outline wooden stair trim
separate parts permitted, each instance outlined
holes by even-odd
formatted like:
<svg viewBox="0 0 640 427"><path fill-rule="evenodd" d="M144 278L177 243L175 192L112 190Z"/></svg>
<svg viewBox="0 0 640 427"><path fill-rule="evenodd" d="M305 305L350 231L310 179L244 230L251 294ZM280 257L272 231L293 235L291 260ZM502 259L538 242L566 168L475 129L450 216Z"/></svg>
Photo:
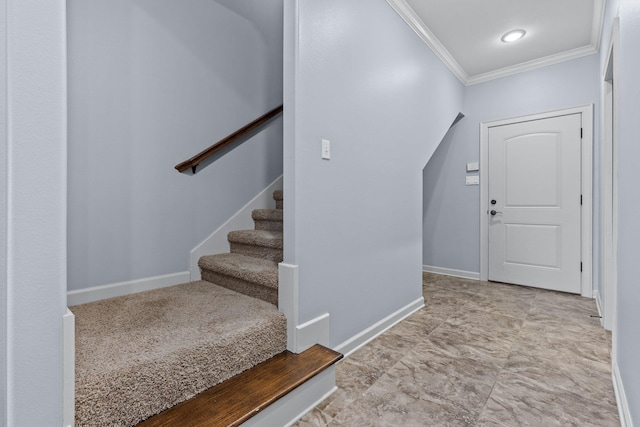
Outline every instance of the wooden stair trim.
<svg viewBox="0 0 640 427"><path fill-rule="evenodd" d="M209 389L198 395L138 424L138 427L172 427L176 426L187 427L237 427L304 383L342 359L344 355L317 344L302 353L296 354L286 351L228 380Z"/></svg>

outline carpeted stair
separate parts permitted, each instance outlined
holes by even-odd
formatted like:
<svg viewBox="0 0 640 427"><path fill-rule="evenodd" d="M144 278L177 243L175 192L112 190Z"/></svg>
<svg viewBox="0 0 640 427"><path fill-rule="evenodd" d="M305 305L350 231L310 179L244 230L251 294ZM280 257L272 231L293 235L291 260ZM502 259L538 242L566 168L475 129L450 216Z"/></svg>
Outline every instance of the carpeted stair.
<svg viewBox="0 0 640 427"><path fill-rule="evenodd" d="M203 279L243 294L255 297L276 305L278 301L278 273L277 264L270 261L232 253L202 257L199 262Z"/></svg>
<svg viewBox="0 0 640 427"><path fill-rule="evenodd" d="M283 230L283 209L261 209L257 210L253 210L252 217L255 223L255 230L261 230L275 231L282 232Z"/></svg>
<svg viewBox="0 0 640 427"><path fill-rule="evenodd" d="M202 274L202 279L236 291L277 305L278 293L278 262L282 262L283 252L283 228L282 191L276 190L273 196L276 203L276 209L264 209L254 210L252 214L255 225L255 230L232 231L228 235L231 253L205 256L198 261Z"/></svg>
<svg viewBox="0 0 640 427"><path fill-rule="evenodd" d="M70 307L76 318L76 426L131 426L183 401L286 350L286 318L277 309L278 262L282 260L282 192L277 190L274 194L277 209L261 209L253 212L256 229L228 233L231 253L202 257L199 263L204 280Z"/></svg>
<svg viewBox="0 0 640 427"><path fill-rule="evenodd" d="M276 202L276 209L283 209L283 191L281 190L277 190L273 192L273 197Z"/></svg>

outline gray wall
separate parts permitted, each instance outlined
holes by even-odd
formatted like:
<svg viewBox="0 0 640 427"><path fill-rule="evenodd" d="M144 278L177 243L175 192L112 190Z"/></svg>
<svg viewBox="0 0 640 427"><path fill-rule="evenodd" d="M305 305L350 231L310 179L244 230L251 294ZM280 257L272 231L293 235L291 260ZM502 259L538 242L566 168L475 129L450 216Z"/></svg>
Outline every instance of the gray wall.
<svg viewBox="0 0 640 427"><path fill-rule="evenodd" d="M60 426L62 419L62 319L66 309L65 287L66 283L66 101L64 0L1 0L0 27L6 26L6 57L2 55L3 68L1 85L8 87L7 97L1 97L7 108L3 113L0 124L6 143L0 150L7 148L6 157L8 167L0 172L7 175L0 182L6 185L1 192L7 195L7 211L0 226L8 231L1 244L6 245L7 263L1 274L6 281L7 302L0 310L7 320L6 387L1 394L7 406L0 419L0 425L15 426Z"/></svg>
<svg viewBox="0 0 640 427"><path fill-rule="evenodd" d="M478 273L480 269L479 238L479 186L465 186L466 162L479 161L479 123L595 103L594 151L599 154L599 92L598 77L599 57L595 54L586 57L486 82L468 86L465 91L465 117L456 125L427 165L424 172L424 192L423 263L426 265ZM594 224L598 224L597 209L594 216ZM597 253L598 243L596 239L593 254ZM596 164L594 183L598 180ZM599 200L596 193L594 200L595 207ZM600 235L594 231L594 238ZM594 279L599 276L594 271Z"/></svg>
<svg viewBox="0 0 640 427"><path fill-rule="evenodd" d="M635 0L620 0L620 33L618 99L619 114L618 163L618 238L617 305L617 360L632 419L637 426L640 421L640 342L638 328L640 324L640 285L638 270L640 231L638 216L640 209L640 195L634 179L637 174L637 160L640 156L640 140L638 136L638 119L640 115L640 80L640 58L638 51L640 44L640 4Z"/></svg>
<svg viewBox="0 0 640 427"><path fill-rule="evenodd" d="M282 118L277 119L269 128L193 176L176 172L174 165L188 158L282 102L282 0L195 0L187 2L168 0L69 0L68 20L69 66L69 285L70 290L173 273L188 270L188 252L282 173Z"/></svg>
<svg viewBox="0 0 640 427"><path fill-rule="evenodd" d="M465 186L466 163L470 161L478 161L477 147L459 140L463 125L468 118L464 118L450 129L425 167L423 173L423 265L445 268L452 268L468 272L479 272L477 268L479 229L478 221L479 201L478 186Z"/></svg>
<svg viewBox="0 0 640 427"><path fill-rule="evenodd" d="M8 164L7 159L8 144L7 121L7 103L3 101L0 105L0 231L0 277L0 426L5 427L7 423L6 414L6 406L7 380L6 376L7 358L7 280L7 237L7 171ZM7 22L6 7L6 0L1 0L0 5L0 99L6 99L7 91L7 50L6 27Z"/></svg>
<svg viewBox="0 0 640 427"><path fill-rule="evenodd" d="M287 106L295 105L295 114L285 118L285 262L299 265L300 322L308 321L326 312L331 314L330 345L336 346L399 309L421 297L422 169L462 107L463 87L384 0L318 0L313 2L288 0L286 10L299 18L296 27L295 16L287 18L288 33L297 38L285 46L295 56L285 67ZM321 138L331 140L331 160L321 160ZM291 212L295 212L295 221L291 221Z"/></svg>

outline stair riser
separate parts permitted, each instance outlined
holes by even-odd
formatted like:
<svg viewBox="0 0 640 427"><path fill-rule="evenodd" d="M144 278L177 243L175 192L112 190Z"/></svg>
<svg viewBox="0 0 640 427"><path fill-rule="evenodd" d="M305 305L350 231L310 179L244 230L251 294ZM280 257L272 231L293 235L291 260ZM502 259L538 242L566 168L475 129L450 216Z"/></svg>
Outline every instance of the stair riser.
<svg viewBox="0 0 640 427"><path fill-rule="evenodd" d="M261 246L250 245L241 243L230 242L230 252L263 259L270 261L277 262L282 262L283 258L283 249L270 248Z"/></svg>
<svg viewBox="0 0 640 427"><path fill-rule="evenodd" d="M278 302L278 297L277 290L243 280L221 274L208 270L202 270L202 279L242 294L257 298L277 306Z"/></svg>
<svg viewBox="0 0 640 427"><path fill-rule="evenodd" d="M256 230L279 231L283 231L283 222L281 221L259 220L254 220Z"/></svg>

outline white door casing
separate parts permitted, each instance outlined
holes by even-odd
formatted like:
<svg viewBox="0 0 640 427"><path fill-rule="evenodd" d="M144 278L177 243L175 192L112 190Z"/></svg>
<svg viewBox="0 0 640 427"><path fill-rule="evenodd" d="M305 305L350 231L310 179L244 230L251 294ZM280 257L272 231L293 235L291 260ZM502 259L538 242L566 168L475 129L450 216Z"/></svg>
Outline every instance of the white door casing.
<svg viewBox="0 0 640 427"><path fill-rule="evenodd" d="M600 219L601 233L600 262L601 270L600 295L604 329L612 330L612 358L615 359L617 334L615 324L617 279L616 275L617 253L617 157L617 146L616 142L617 126L617 110L616 102L618 98L617 69L617 55L619 35L619 18L616 18L613 23L608 55L602 75L603 91L602 125L603 131L601 149L601 215Z"/></svg>
<svg viewBox="0 0 640 427"><path fill-rule="evenodd" d="M531 122L560 116L579 115L582 126L582 149L580 173L581 182L582 206L580 217L580 255L583 270L580 279L580 287L577 292L586 297L592 297L592 167L593 127L593 104L580 107L483 123L480 124L480 260L480 280L489 280L489 219L491 209L489 190L489 129L524 122Z"/></svg>
<svg viewBox="0 0 640 427"><path fill-rule="evenodd" d="M489 280L537 287L580 294L581 254L580 248L581 194L581 114L568 115L489 127L489 215Z"/></svg>

